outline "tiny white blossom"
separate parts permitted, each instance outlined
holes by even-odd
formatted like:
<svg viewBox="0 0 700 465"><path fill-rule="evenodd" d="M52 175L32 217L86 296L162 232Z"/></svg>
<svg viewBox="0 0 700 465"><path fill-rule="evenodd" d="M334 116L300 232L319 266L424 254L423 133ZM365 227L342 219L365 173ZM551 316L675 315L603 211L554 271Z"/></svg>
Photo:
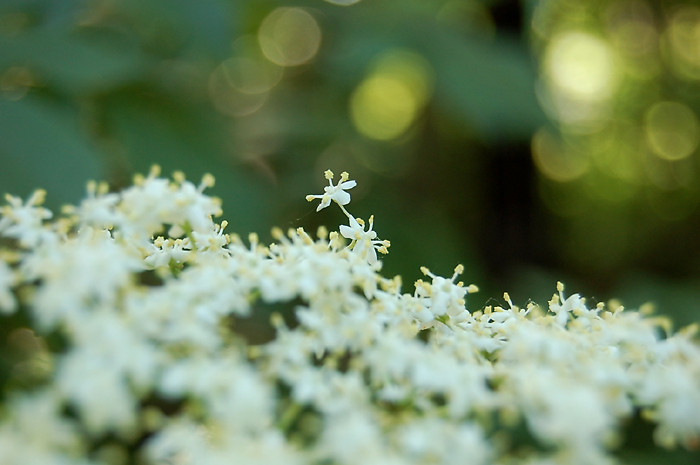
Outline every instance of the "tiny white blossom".
<svg viewBox="0 0 700 465"><path fill-rule="evenodd" d="M90 181L87 185L87 195L77 207L70 205L63 208L64 213L73 214L77 216L81 226L88 226L100 229L109 229L124 222L123 215L115 209L122 197L116 193L110 193L107 183L98 183L94 181Z"/></svg>
<svg viewBox="0 0 700 465"><path fill-rule="evenodd" d="M351 250L356 254L364 258L371 264L377 263L377 251L384 254L388 253L387 249L390 245L389 241L383 240L377 240L377 235L373 228L374 217L370 215L369 222L369 228L365 231L365 224L363 220L359 218L355 218L346 212L351 226L341 225L339 229L342 236L353 241L350 246Z"/></svg>
<svg viewBox="0 0 700 465"><path fill-rule="evenodd" d="M444 318L445 314L454 319L464 318L467 313L465 305L466 304L465 297L469 292L475 292L479 289L473 285L467 287L461 282L454 283L456 279L464 270L463 265L458 265L455 269L452 278L448 279L434 274L426 267L421 267L421 272L432 279L430 285L422 280L418 280L415 285L416 289L414 295L422 301L422 305L430 312L420 311L419 319L428 326L434 323L433 319Z"/></svg>
<svg viewBox="0 0 700 465"><path fill-rule="evenodd" d="M587 312L585 305L585 299L583 299L577 294L573 294L567 298L564 298L564 284L558 281L557 286L558 294L553 295L553 296L549 303L549 310L555 314L555 320L558 325L565 326L569 318L572 313L579 315Z"/></svg>
<svg viewBox="0 0 700 465"><path fill-rule="evenodd" d="M21 198L7 194L5 198L8 204L0 208L0 235L11 238L17 239L22 246L29 248L36 246L49 237L51 237L51 233L43 227L43 222L49 219L53 216L51 211L41 206L43 203L46 195L46 191L40 189L35 191L24 203Z"/></svg>
<svg viewBox="0 0 700 465"><path fill-rule="evenodd" d="M316 210L317 212L329 206L331 201L333 201L342 206L346 205L350 202L351 198L350 194L346 191L356 186L356 181L352 180L349 180L349 174L346 172L341 173L341 178L338 184L334 185L332 180L334 176L332 170L328 170L324 173L326 178L329 182L329 186L324 187L324 194L318 195L306 195L306 201L312 201L315 199L322 199Z"/></svg>

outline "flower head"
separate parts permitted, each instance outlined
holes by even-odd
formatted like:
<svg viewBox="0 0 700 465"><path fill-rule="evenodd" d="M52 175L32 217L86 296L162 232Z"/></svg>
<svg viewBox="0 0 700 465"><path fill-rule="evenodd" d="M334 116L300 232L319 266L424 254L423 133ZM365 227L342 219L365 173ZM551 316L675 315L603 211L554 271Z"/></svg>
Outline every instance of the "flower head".
<svg viewBox="0 0 700 465"><path fill-rule="evenodd" d="M316 211L318 211L329 206L331 201L334 201L341 206L346 205L350 202L351 198L350 194L346 191L356 186L356 181L352 180L349 180L349 174L346 172L342 172L340 180L335 186L332 181L334 175L331 170L327 170L324 174L326 179L329 181L329 186L324 187L324 194L318 195L307 195L306 197L307 201L312 201L315 199L321 199L321 203L317 207Z"/></svg>
<svg viewBox="0 0 700 465"><path fill-rule="evenodd" d="M7 194L5 198L8 204L0 208L0 234L12 238L17 239L22 246L29 248L37 246L44 240L52 236L50 232L43 227L44 221L53 217L52 212L42 206L47 192L39 188L25 201L18 197Z"/></svg>
<svg viewBox="0 0 700 465"><path fill-rule="evenodd" d="M12 196L0 211L0 319L6 347L22 356L0 387L0 463L88 463L103 451L105 437L109 451L143 457L145 463L253 464L355 463L359 450L370 464L611 463L627 450L613 450L620 427L639 415L657 425L653 436L658 445L696 447L700 439L700 349L695 336L699 324L673 334L666 319L602 304L590 309L577 293L566 297L561 282L547 309L532 303L520 310L505 292L506 305L469 311L465 301L477 288L457 280L465 268L459 264L451 277L438 276L425 267L413 293L401 293L401 277L382 277L376 252L386 253L390 242L378 239L371 215L366 223L346 209L354 183L345 172L336 186L332 181L321 198L320 210L334 201L349 221L332 232L320 227L316 239L301 228L271 231L275 242L266 247L253 232L245 244L237 234L225 234L226 221L214 224L220 202L202 191L214 182L207 176L198 187L176 172L173 181L160 178L156 167L148 177L136 177L135 186L110 194L106 185L90 184L87 199L55 220L41 205L43 190L24 201ZM521 444L523 427L529 434Z"/></svg>

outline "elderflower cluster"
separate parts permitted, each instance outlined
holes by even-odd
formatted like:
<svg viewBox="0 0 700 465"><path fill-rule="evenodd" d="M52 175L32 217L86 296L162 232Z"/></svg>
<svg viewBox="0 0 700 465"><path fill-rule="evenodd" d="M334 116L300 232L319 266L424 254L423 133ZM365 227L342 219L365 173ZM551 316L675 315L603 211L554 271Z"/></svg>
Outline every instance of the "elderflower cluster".
<svg viewBox="0 0 700 465"><path fill-rule="evenodd" d="M40 190L24 201L10 195L0 211L0 331L3 356L0 383L0 464L42 464L226 464L398 465L403 464L615 464L615 451L624 441L624 424L639 415L654 423L654 440L659 446L697 448L700 441L700 350L692 327L673 333L664 319L600 304L590 309L578 294L566 296L561 282L548 306L517 307L505 293L505 307L468 309L466 299L477 287L457 281L462 265L448 279L421 268L427 280L416 281L413 291L404 293L400 277L383 277L377 253L387 254L390 241L377 239L372 215L367 222L347 212L355 182L344 172L336 185L329 170L323 194L306 197L320 202L317 211L336 203L348 220L335 231L273 230L274 243L264 245L254 233L245 240L224 232L228 222L212 220L222 213L219 201L203 193L214 181L209 175L197 186L178 173L169 181L155 169L121 192L110 192L105 184L89 183L86 198L57 217L42 206L44 195Z"/></svg>

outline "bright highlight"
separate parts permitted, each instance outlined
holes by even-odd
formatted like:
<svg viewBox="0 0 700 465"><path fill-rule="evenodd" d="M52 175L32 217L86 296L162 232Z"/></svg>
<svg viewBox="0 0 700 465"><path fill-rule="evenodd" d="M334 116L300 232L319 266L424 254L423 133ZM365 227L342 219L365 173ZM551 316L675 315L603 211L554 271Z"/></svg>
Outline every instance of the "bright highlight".
<svg viewBox="0 0 700 465"><path fill-rule="evenodd" d="M688 157L696 150L700 141L700 125L694 112L686 105L675 102L660 102L650 107L645 116L647 142L652 151L659 157L666 160L680 160Z"/></svg>
<svg viewBox="0 0 700 465"><path fill-rule="evenodd" d="M375 65L374 70L357 88L351 97L350 108L352 121L359 132L369 138L379 140L392 140L404 134L412 124L430 96L432 83L432 71L426 61L419 55L409 51L394 50L381 57Z"/></svg>
<svg viewBox="0 0 700 465"><path fill-rule="evenodd" d="M263 53L270 61L281 66L297 66L308 62L317 54L321 41L321 30L315 18L303 9L282 7L274 10L263 20L258 32L258 39Z"/></svg>
<svg viewBox="0 0 700 465"><path fill-rule="evenodd" d="M590 34L582 32L568 32L553 38L545 55L545 67L547 75L557 89L571 98L586 100L604 100L612 94L615 84L614 62L611 50L606 42Z"/></svg>

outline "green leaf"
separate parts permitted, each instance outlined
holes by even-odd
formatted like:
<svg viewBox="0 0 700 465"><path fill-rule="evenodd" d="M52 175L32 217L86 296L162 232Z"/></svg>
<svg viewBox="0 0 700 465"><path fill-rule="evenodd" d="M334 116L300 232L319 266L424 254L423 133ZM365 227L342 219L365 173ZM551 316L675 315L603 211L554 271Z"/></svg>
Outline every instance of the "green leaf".
<svg viewBox="0 0 700 465"><path fill-rule="evenodd" d="M442 31L433 35L433 40L426 41L424 48L427 56L431 57L436 70L436 98L439 104L472 125L487 138L500 139L511 137L527 138L546 121L535 96L535 71L524 47L504 38L490 42L458 37L451 31Z"/></svg>
<svg viewBox="0 0 700 465"><path fill-rule="evenodd" d="M418 10L397 10L389 27L382 14L371 16L360 14L362 8L357 8L358 15L337 17L333 26L336 35L332 42L334 48L328 55L327 64L337 81L353 87L370 71L376 58L393 48L408 49L419 53L431 64L435 76L433 102L437 111L451 116L485 139L498 140L513 138L525 139L547 121L535 96L536 71L526 45L515 37L499 36L495 39L465 34L461 31L454 30Z"/></svg>
<svg viewBox="0 0 700 465"><path fill-rule="evenodd" d="M120 34L85 30L79 33L69 33L58 28L44 29L40 28L29 30L13 36L0 36L0 71L13 67L26 67L36 74L39 81L66 93L75 94L88 94L107 90L132 80L144 73L146 61L132 41Z"/></svg>
<svg viewBox="0 0 700 465"><path fill-rule="evenodd" d="M237 2L228 2L220 0L200 0L196 2L185 0L122 0L114 5L115 11L129 24L152 46L157 47L156 53L169 51L182 55L187 55L199 59L222 59L230 53L231 40L235 35L234 26L237 10L242 6Z"/></svg>
<svg viewBox="0 0 700 465"><path fill-rule="evenodd" d="M183 171L189 179L196 183L204 173L212 173L216 178L216 186L207 192L222 198L224 216L231 224L229 231L245 234L252 231L265 231L273 222L274 212L272 207L273 201L269 186L261 177L245 172L227 146L226 138L232 128L227 128L219 118L204 106L193 105L189 106L154 95L147 96L128 94L114 96L107 104L107 126L112 135L124 145L126 155L134 171L146 173L151 165L158 164L163 168L163 174L168 175L176 170Z"/></svg>
<svg viewBox="0 0 700 465"><path fill-rule="evenodd" d="M100 175L101 167L99 154L86 136L82 128L76 111L69 107L53 103L31 96L27 96L17 101L0 100L0 191L25 196L37 188L43 188L48 191L47 204L53 208L61 204L77 202L83 196L85 182L89 179L95 179Z"/></svg>

